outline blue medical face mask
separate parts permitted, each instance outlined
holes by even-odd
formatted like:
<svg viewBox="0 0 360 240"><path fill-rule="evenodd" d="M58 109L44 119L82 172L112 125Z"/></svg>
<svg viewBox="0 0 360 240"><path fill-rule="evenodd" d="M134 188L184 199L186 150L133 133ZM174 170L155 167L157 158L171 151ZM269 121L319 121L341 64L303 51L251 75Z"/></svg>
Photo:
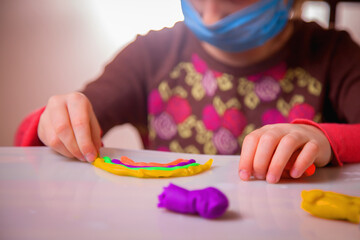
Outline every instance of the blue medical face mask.
<svg viewBox="0 0 360 240"><path fill-rule="evenodd" d="M288 20L289 11L292 4L292 0L289 0L287 6L284 4L284 0L260 0L257 2L226 17L211 25L205 25L202 20L198 12L194 9L189 0L181 0L184 22L197 37L199 39L228 52L241 52L255 48L260 46L278 34L285 27Z"/></svg>

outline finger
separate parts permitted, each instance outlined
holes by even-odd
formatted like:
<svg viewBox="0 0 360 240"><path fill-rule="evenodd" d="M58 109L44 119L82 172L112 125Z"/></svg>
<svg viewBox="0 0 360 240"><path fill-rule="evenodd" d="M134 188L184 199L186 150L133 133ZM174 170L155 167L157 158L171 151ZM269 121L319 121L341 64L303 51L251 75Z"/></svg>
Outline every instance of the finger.
<svg viewBox="0 0 360 240"><path fill-rule="evenodd" d="M95 115L92 110L92 113L90 117L90 125L92 134L92 138L97 151L98 154L100 148L102 143L101 138L101 129L97 119Z"/></svg>
<svg viewBox="0 0 360 240"><path fill-rule="evenodd" d="M68 110L64 102L57 102L51 104L51 109L49 109L51 125L54 130L55 134L63 144L67 150L75 157L80 160L84 160L83 154L81 152L77 144L73 130L70 122Z"/></svg>
<svg viewBox="0 0 360 240"><path fill-rule="evenodd" d="M47 130L43 135L42 140L44 144L50 147L55 151L64 156L70 158L74 158L74 156L69 152L61 141L56 135L52 128L47 128ZM43 132L39 124L40 129L39 127L38 132L42 131Z"/></svg>
<svg viewBox="0 0 360 240"><path fill-rule="evenodd" d="M254 173L255 177L259 179L265 179L266 174L272 157L281 138L281 136L280 132L277 132L273 130L265 132L261 137L256 151L256 152L253 165Z"/></svg>
<svg viewBox="0 0 360 240"><path fill-rule="evenodd" d="M303 145L305 144L307 140L303 137L296 133L292 133L284 136L280 141L274 154L272 158L266 178L267 182L271 183L275 183L279 181L282 173L283 172L286 165L291 158L294 153Z"/></svg>
<svg viewBox="0 0 360 240"><path fill-rule="evenodd" d="M301 177L304 173L315 161L315 160L318 156L319 150L319 145L311 141L308 141L304 146L291 169L290 172L291 177L296 178L297 178Z"/></svg>
<svg viewBox="0 0 360 240"><path fill-rule="evenodd" d="M85 96L79 93L74 93L69 96L67 103L70 122L72 127L77 144L80 151L87 161L90 162L94 161L97 155L97 150L93 142L91 130L90 125L90 117L89 113L91 108L90 109L90 104L87 100Z"/></svg>
<svg viewBox="0 0 360 240"><path fill-rule="evenodd" d="M53 150L57 152L66 157L70 158L74 158L74 156L69 152L65 146L61 141L59 138L54 139L50 140L50 145ZM82 161L84 161L84 159L79 159Z"/></svg>
<svg viewBox="0 0 360 240"><path fill-rule="evenodd" d="M240 156L239 167L239 175L240 179L245 181L249 180L252 173L253 161L258 143L260 134L258 130L255 130L255 131L249 134L245 137L243 142Z"/></svg>
<svg viewBox="0 0 360 240"><path fill-rule="evenodd" d="M292 178L290 174L290 171L296 160L302 149L300 148L296 150L292 155L286 164L284 169L283 170L280 178Z"/></svg>
<svg viewBox="0 0 360 240"><path fill-rule="evenodd" d="M45 109L45 110L41 115L39 121L38 127L37 130L37 134L42 143L44 143L44 145L49 146L47 132L46 133L45 129L50 129L51 123L50 125L49 120L47 116L47 109Z"/></svg>

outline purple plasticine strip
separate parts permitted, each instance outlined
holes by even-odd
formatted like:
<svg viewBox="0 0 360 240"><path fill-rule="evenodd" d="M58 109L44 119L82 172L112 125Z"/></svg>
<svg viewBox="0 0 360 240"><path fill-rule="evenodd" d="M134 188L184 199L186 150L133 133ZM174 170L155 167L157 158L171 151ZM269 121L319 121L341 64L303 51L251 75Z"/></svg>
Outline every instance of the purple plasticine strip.
<svg viewBox="0 0 360 240"><path fill-rule="evenodd" d="M116 159L112 159L111 162L115 164L123 164L120 160Z"/></svg>
<svg viewBox="0 0 360 240"><path fill-rule="evenodd" d="M121 162L120 160L116 159L112 159L111 162L115 164L119 164L123 165L127 167L134 168L141 168L154 167L152 166L139 166L127 165ZM171 165L165 166L168 168L179 166L183 166L188 165L193 163L197 163L196 162L194 159L191 159L185 162L181 162L175 165Z"/></svg>
<svg viewBox="0 0 360 240"><path fill-rule="evenodd" d="M205 218L217 218L223 215L228 207L229 206L229 202L226 196L219 190L213 187L209 187L204 189L191 191L185 189L170 183L168 187L164 187L164 191L158 196L159 200L158 207L161 208L166 208L173 211L181 213L199 214L201 216Z"/></svg>

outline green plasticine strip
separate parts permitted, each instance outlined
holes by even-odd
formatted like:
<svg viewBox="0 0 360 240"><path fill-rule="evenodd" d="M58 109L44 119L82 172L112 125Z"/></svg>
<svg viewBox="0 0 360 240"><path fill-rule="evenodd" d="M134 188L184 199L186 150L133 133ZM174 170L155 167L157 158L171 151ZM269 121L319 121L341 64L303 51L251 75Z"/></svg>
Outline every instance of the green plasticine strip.
<svg viewBox="0 0 360 240"><path fill-rule="evenodd" d="M125 166L121 164L117 164L120 165L126 168L133 170L145 169L148 170L157 170L172 171L172 170L188 168L190 166L198 166L201 164L197 163L193 163L191 164L190 164L183 166L169 167L171 168L165 167L154 167L138 168L140 167L133 168Z"/></svg>
<svg viewBox="0 0 360 240"><path fill-rule="evenodd" d="M104 156L103 158L104 162L112 164L114 164L111 160L111 158L107 156Z"/></svg>
<svg viewBox="0 0 360 240"><path fill-rule="evenodd" d="M122 164L116 164L112 162L110 157L104 156L103 158L104 162L117 165L120 165L128 169L137 170L141 169L152 170L160 170L171 171L176 169L180 169L187 168L190 166L198 166L201 164L197 163L194 163L183 166L167 167L148 167L144 168L134 167L135 168L128 167Z"/></svg>

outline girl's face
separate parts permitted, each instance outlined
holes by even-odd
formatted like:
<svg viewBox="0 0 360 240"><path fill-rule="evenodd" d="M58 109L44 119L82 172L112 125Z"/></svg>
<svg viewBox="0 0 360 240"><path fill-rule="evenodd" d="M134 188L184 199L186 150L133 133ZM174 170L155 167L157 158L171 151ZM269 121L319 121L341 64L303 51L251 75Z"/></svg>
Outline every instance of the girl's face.
<svg viewBox="0 0 360 240"><path fill-rule="evenodd" d="M200 15L202 19L204 24L209 25L213 24L223 18L244 8L260 0L189 0L195 9Z"/></svg>

